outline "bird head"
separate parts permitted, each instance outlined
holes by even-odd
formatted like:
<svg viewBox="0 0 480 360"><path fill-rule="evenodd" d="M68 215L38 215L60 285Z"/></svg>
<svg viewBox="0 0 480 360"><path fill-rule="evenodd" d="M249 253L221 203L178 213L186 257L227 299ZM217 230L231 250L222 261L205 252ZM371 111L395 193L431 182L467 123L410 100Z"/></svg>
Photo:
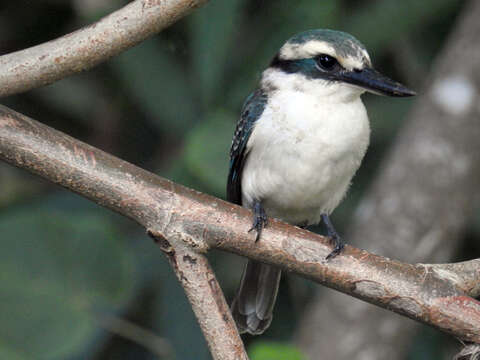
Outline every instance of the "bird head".
<svg viewBox="0 0 480 360"><path fill-rule="evenodd" d="M282 46L268 68L270 75L264 76L263 82L274 88L278 87L278 82L273 78L295 79L295 89L310 89L323 90L325 94L333 95L340 92L344 94L358 96L367 91L375 94L399 97L412 96L416 93L401 84L383 75L373 68L369 55L364 46L353 36L344 32L322 29L304 31L292 37Z"/></svg>

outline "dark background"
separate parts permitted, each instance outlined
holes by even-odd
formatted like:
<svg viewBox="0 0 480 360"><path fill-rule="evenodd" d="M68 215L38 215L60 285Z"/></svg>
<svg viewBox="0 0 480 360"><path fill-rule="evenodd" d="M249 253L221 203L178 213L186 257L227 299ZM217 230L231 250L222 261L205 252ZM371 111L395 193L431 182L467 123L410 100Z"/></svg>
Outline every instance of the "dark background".
<svg viewBox="0 0 480 360"><path fill-rule="evenodd" d="M3 104L81 140L158 174L193 188L224 198L229 148L233 131L243 100L255 87L262 71L284 41L297 32L314 28L330 28L350 32L366 45L376 68L391 77L421 91L435 57L452 28L464 2L449 0L398 1L270 0L212 0L209 4L151 39L88 72L68 78L49 86L2 99ZM208 350L184 294L160 251L136 224L28 173L0 163L0 359L209 359ZM5 54L51 40L95 21L126 3L118 0L54 0L32 1L3 1L0 7L0 53ZM332 216L339 233L343 232L358 201L374 176L384 153L395 140L395 135L415 99L393 99L368 95L363 96L372 124L371 146L347 198ZM282 359L302 359L301 354L290 344L297 323L316 286L295 276L285 276L283 280L272 326L264 336L244 339L253 360ZM209 256L228 299L232 297L240 277L243 259L214 251ZM427 330L422 332L411 351L410 359L441 359L453 343L445 336ZM480 232L480 219L473 219L460 257L469 258L480 251L475 244Z"/></svg>

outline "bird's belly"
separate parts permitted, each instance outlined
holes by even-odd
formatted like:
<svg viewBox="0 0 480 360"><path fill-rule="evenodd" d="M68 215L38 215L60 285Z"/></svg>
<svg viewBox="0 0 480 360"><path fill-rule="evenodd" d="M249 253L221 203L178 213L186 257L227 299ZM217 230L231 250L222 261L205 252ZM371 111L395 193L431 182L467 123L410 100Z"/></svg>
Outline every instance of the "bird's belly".
<svg viewBox="0 0 480 360"><path fill-rule="evenodd" d="M315 162L302 161L301 157L278 163L274 166L264 169L265 173L259 172L258 185L269 190L262 199L264 207L269 215L294 224L314 224L319 222L321 213L331 213L342 199L359 164L359 160L352 156L345 156L335 161L323 159Z"/></svg>
<svg viewBox="0 0 480 360"><path fill-rule="evenodd" d="M355 119L356 123L352 125L351 117L337 118L330 122L323 122L309 128L303 128L297 124L276 122L272 125L268 121L258 124L253 139L242 177L243 204L249 206L254 199L260 200L268 215L293 224L315 224L319 222L321 213L331 213L343 198L356 171L360 165L368 144L369 132L368 119L365 112L364 119ZM273 125L274 129L275 137L271 134Z"/></svg>

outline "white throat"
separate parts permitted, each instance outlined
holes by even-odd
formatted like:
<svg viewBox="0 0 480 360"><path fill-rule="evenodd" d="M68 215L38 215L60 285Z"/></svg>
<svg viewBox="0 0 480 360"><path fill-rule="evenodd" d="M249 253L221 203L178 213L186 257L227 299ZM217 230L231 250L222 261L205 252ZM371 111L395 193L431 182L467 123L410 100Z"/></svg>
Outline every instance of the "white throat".
<svg viewBox="0 0 480 360"><path fill-rule="evenodd" d="M263 72L261 82L261 86L268 94L274 91L301 92L316 97L318 101L334 103L344 103L357 100L366 91L357 86L341 82L330 81L322 79L309 79L302 74L296 73L286 73L278 69L270 68Z"/></svg>

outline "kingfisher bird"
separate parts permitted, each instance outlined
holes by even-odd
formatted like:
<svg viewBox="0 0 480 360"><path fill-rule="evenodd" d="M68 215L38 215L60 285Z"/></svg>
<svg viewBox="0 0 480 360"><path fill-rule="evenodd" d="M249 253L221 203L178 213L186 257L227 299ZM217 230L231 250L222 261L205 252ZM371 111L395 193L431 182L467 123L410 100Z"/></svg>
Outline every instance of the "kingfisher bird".
<svg viewBox="0 0 480 360"><path fill-rule="evenodd" d="M373 68L370 57L365 48L356 38L345 32L323 29L304 31L292 37L282 46L262 75L258 89L246 99L234 135L230 152L230 164L227 185L227 200L253 210L252 230L256 232L256 242L260 237L262 230L267 225L268 217L274 217L291 224L303 227L323 222L334 248L326 259L331 259L341 253L344 243L331 223L329 216L344 197L368 147L370 131L368 116L360 97L365 91L377 94L398 97L414 96L415 92L383 75ZM241 333L261 334L269 327L280 280L281 270L271 265L249 260L246 265L237 294L231 305L232 314Z"/></svg>

